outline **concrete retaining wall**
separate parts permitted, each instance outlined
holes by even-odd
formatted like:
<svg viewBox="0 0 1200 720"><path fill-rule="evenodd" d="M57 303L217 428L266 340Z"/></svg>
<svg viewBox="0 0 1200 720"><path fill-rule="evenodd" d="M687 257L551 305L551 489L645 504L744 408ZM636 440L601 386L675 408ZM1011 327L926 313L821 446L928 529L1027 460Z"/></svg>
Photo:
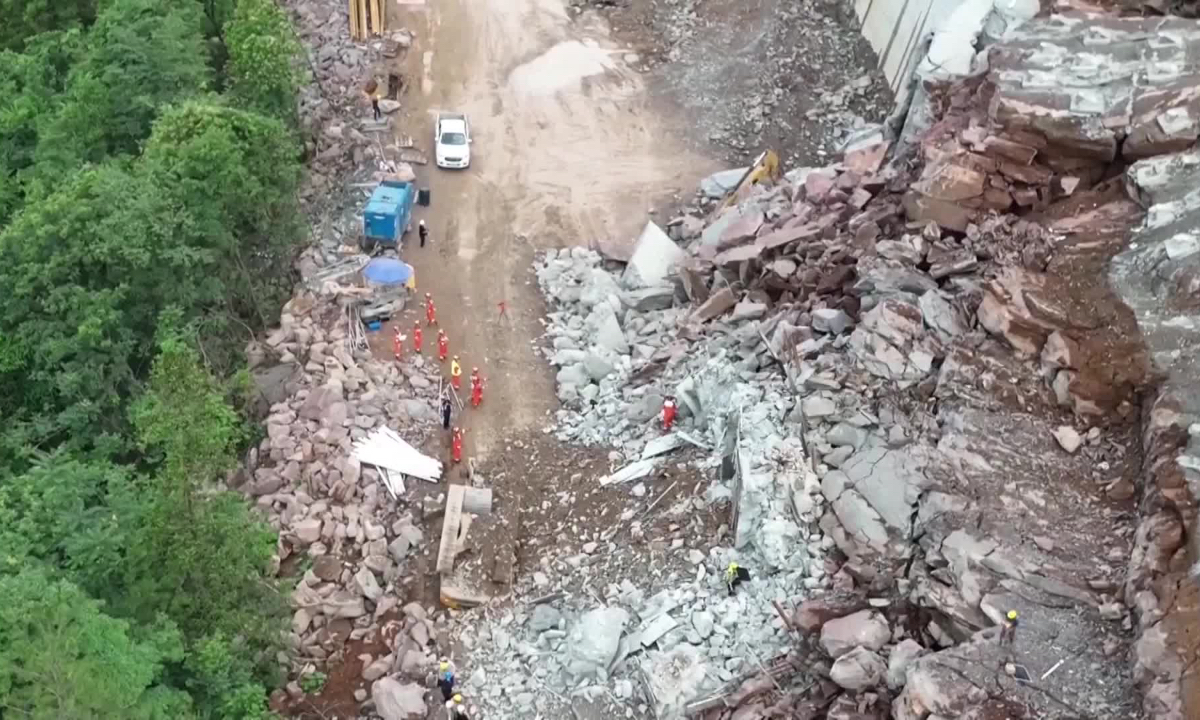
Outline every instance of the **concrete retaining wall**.
<svg viewBox="0 0 1200 720"><path fill-rule="evenodd" d="M963 0L854 0L854 11L861 25L861 32L875 51L879 59L879 65L899 102L908 92L908 81L928 46L921 41L931 33L939 18L947 18Z"/></svg>

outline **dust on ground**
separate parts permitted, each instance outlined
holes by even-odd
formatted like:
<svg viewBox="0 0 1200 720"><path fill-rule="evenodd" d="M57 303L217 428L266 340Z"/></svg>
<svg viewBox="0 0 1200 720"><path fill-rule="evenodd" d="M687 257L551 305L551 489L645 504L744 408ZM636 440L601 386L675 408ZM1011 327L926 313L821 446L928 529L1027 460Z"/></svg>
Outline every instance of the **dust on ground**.
<svg viewBox="0 0 1200 720"><path fill-rule="evenodd" d="M596 11L609 20L616 34L638 52L638 65L654 95L670 103L679 122L675 129L692 145L738 166L766 147L776 149L787 167L828 164L847 131L865 123L881 122L892 109L892 95L867 41L861 37L851 4L837 0L680 0L665 3L658 0L571 0L581 19Z"/></svg>

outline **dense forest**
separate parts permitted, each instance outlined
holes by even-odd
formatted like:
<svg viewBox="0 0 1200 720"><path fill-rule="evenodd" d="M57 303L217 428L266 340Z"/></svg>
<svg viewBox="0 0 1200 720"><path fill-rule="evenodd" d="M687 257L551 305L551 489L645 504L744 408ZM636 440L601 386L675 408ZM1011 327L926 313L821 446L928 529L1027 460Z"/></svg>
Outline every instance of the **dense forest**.
<svg viewBox="0 0 1200 720"><path fill-rule="evenodd" d="M291 287L291 260L305 236L295 197L303 165L296 116L299 46L285 14L268 0L0 0L0 360L0 719L268 718L267 692L278 680L288 590L273 581L274 534L241 497L222 488L241 448L256 440L243 352L248 340L275 319Z"/></svg>

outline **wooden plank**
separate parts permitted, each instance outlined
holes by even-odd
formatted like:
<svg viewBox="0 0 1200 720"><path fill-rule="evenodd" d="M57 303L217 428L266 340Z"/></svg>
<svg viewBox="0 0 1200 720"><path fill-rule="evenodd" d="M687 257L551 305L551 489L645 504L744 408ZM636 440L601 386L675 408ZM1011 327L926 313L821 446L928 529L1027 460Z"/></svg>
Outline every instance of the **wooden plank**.
<svg viewBox="0 0 1200 720"><path fill-rule="evenodd" d="M465 487L460 485L451 485L448 491L444 517L442 533L436 567L437 572L441 574L449 573L453 568L454 557L457 551L459 532L462 516L462 505Z"/></svg>

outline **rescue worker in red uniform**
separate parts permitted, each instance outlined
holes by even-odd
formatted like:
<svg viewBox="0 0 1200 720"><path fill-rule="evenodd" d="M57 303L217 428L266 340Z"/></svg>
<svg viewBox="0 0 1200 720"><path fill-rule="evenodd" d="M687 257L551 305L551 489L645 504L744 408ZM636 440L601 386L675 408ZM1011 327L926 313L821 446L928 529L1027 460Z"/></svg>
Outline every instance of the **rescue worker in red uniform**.
<svg viewBox="0 0 1200 720"><path fill-rule="evenodd" d="M394 358L397 362L401 361L404 336L402 335L399 327L396 327L393 339L393 350Z"/></svg>
<svg viewBox="0 0 1200 720"><path fill-rule="evenodd" d="M470 379L471 381L471 402L473 407L477 407L482 403L483 384L483 380L479 374L478 368L476 366L472 371Z"/></svg>
<svg viewBox="0 0 1200 720"><path fill-rule="evenodd" d="M422 353L423 336L420 324L417 321L414 325L413 337L415 353Z"/></svg>
<svg viewBox="0 0 1200 720"><path fill-rule="evenodd" d="M452 458L454 463L460 463L462 459L463 433L459 427L455 427L452 432Z"/></svg>
<svg viewBox="0 0 1200 720"><path fill-rule="evenodd" d="M442 329L439 328L437 340L439 361L445 361L448 354L448 338Z"/></svg>
<svg viewBox="0 0 1200 720"><path fill-rule="evenodd" d="M664 399L662 411L662 420L664 431L670 431L677 412L677 406L674 396L669 396Z"/></svg>
<svg viewBox="0 0 1200 720"><path fill-rule="evenodd" d="M430 293L426 293L425 298L425 307L426 311L427 325L432 325L437 324L436 315L436 310Z"/></svg>

